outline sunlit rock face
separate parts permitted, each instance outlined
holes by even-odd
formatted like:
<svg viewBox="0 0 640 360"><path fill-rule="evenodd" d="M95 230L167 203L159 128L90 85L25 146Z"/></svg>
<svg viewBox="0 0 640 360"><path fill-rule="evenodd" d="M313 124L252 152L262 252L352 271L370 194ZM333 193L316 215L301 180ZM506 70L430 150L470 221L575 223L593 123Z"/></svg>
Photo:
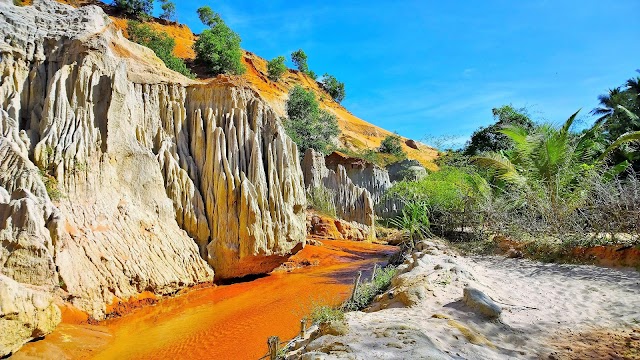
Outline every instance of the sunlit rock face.
<svg viewBox="0 0 640 360"><path fill-rule="evenodd" d="M210 281L215 277L234 277L271 271L289 254L304 245L306 200L303 177L295 144L287 137L273 111L249 90L227 78L208 84L197 83L167 69L151 50L126 41L99 7L90 6L77 9L48 0L35 0L33 6L18 7L9 2L0 1L0 269L5 276L23 284L45 287L49 293L60 287L72 303L98 319L105 317L106 305L148 290L158 294L171 294L184 287Z"/></svg>
<svg viewBox="0 0 640 360"><path fill-rule="evenodd" d="M308 190L313 192L313 189L323 187L329 190L333 198L337 216L342 219L357 222L369 226L374 226L374 203L368 190L354 184L347 174L347 171L343 165L337 165L335 171L326 167L324 155L309 148L305 153L303 162L304 180Z"/></svg>

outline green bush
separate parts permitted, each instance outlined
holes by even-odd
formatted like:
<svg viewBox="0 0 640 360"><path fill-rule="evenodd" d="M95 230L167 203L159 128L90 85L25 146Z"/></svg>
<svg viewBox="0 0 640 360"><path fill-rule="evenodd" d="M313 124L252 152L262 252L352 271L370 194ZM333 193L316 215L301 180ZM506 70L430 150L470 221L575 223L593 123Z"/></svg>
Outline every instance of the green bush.
<svg viewBox="0 0 640 360"><path fill-rule="evenodd" d="M427 210L426 216L430 222L432 229L441 234L449 233L457 229L463 230L467 226L482 223L482 217L477 210L490 196L490 189L487 181L471 168L465 169L450 167L444 167L437 171L432 173L422 179L415 181L402 181L395 184L387 192L385 196L391 198L400 198L407 204ZM410 209L414 214L409 214L409 218L420 218L421 214L415 209Z"/></svg>
<svg viewBox="0 0 640 360"><path fill-rule="evenodd" d="M194 76L186 66L183 60L172 54L175 47L175 40L167 34L163 32L154 30L150 25L134 21L129 21L127 30L130 40L149 48L163 61L168 68L184 75L190 78L194 78Z"/></svg>
<svg viewBox="0 0 640 360"><path fill-rule="evenodd" d="M327 92L336 102L340 103L346 97L344 83L340 82L333 76L329 74L325 73L321 81L322 86Z"/></svg>
<svg viewBox="0 0 640 360"><path fill-rule="evenodd" d="M193 46L196 54L196 59L207 67L212 75L227 74L241 75L247 70L242 62L242 51L240 47L241 40L240 36L227 26L220 16L220 15L214 12L207 6L198 9L198 13L202 22L210 28L203 31L199 36Z"/></svg>
<svg viewBox="0 0 640 360"><path fill-rule="evenodd" d="M372 281L360 283L352 299L347 300L340 308L344 311L357 311L366 308L374 299L378 294L382 293L388 289L391 283L392 278L397 274L397 269L393 266L387 266L387 267L376 270Z"/></svg>
<svg viewBox="0 0 640 360"><path fill-rule="evenodd" d="M413 250L416 240L427 238L430 233L430 228L429 211L427 203L424 201L417 200L404 204L401 214L394 218L389 220L389 224L399 229L406 231L408 237L403 244Z"/></svg>
<svg viewBox="0 0 640 360"><path fill-rule="evenodd" d="M333 217L337 217L336 211L336 207L334 203L334 193L330 190L323 186L313 188L308 191L307 198L307 202L310 207L322 214L327 215Z"/></svg>
<svg viewBox="0 0 640 360"><path fill-rule="evenodd" d="M311 313L309 317L312 323L319 324L326 324L338 321L344 321L345 317L344 311L338 308L332 307L328 305L319 305L315 304L312 309Z"/></svg>
<svg viewBox="0 0 640 360"><path fill-rule="evenodd" d="M49 197L53 201L58 201L65 197L64 193L60 189L57 180L53 177L47 174L45 170L39 169L39 173Z"/></svg>
<svg viewBox="0 0 640 360"><path fill-rule="evenodd" d="M113 6L120 11L125 15L134 18L141 19L145 19L149 17L151 12L153 9L153 0L114 0Z"/></svg>
<svg viewBox="0 0 640 360"><path fill-rule="evenodd" d="M278 81L287 70L287 68L285 64L285 60L284 56L279 56L267 62L268 78L272 81Z"/></svg>
<svg viewBox="0 0 640 360"><path fill-rule="evenodd" d="M297 145L302 155L309 147L324 153L328 153L332 147L335 139L340 133L336 116L321 109L320 108L313 92L306 90L297 84L290 92L286 107L288 118L283 119L286 132L293 140Z"/></svg>
<svg viewBox="0 0 640 360"><path fill-rule="evenodd" d="M389 135L383 139L379 148L380 153L386 153L405 158L406 154L402 147L402 142L400 136L396 134L392 134L394 135Z"/></svg>

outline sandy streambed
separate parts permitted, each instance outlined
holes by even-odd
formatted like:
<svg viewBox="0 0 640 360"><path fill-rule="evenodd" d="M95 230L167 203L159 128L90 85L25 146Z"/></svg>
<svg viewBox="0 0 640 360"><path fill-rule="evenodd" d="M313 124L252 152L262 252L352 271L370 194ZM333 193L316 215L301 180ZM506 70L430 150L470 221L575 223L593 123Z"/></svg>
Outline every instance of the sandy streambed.
<svg viewBox="0 0 640 360"><path fill-rule="evenodd" d="M292 264L312 265L290 271L276 271L268 276L251 281L195 290L174 298L165 299L154 305L135 310L128 315L94 325L63 323L50 335L43 340L28 344L11 359L256 359L267 353L266 339L275 334L284 340L294 337L299 331L301 318L308 313L313 303L323 302L340 303L349 293L355 274L359 271L370 271L374 263L385 264L388 256L397 251L395 247L364 243L340 241L326 241L323 246L308 246L291 259Z"/></svg>
<svg viewBox="0 0 640 360"><path fill-rule="evenodd" d="M342 336L323 335L306 346L304 359L348 358L353 359L498 359L505 358L542 359L573 359L598 358L626 359L640 358L640 273L635 270L622 270L591 266L548 264L519 259L508 259L501 257L476 257L466 258L455 255L442 244L435 242L425 242L417 253L401 267L403 274L394 280L394 286L379 298L368 313L358 312L348 314L349 333ZM463 290L466 286L478 289L491 298L502 310L498 318L488 318L463 300Z"/></svg>

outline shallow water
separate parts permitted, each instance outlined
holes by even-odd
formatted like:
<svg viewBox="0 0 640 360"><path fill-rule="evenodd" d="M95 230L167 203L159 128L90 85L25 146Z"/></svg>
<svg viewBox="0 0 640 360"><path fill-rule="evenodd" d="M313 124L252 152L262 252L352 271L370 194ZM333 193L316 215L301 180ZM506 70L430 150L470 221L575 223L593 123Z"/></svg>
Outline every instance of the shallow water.
<svg viewBox="0 0 640 360"><path fill-rule="evenodd" d="M61 324L56 331L43 340L28 344L12 357L18 359L41 358L56 359L66 358L77 359L158 359L162 358L207 359L257 359L267 353L266 338L276 335L285 341L293 337L300 331L300 319L307 314L314 303L337 303L345 299L349 292L355 274L361 270L366 276L376 262L382 264L396 248L374 244L338 241L325 241L323 246L308 246L292 259L299 261L306 260L319 265L306 267L287 272L274 272L268 276L251 281L191 291L178 297L162 300L158 304L138 309L125 316L96 325Z"/></svg>

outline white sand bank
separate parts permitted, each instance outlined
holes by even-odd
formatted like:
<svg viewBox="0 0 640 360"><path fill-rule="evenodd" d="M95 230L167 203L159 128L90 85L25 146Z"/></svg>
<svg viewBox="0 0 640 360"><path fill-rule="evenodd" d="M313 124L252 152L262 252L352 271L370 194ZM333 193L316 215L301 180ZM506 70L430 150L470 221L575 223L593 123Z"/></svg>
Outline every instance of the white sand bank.
<svg viewBox="0 0 640 360"><path fill-rule="evenodd" d="M401 275L394 280L392 288L373 304L370 312L358 312L346 314L350 330L345 336L323 336L310 343L305 350L304 359L440 359L493 359L516 358L530 359L581 358L599 358L605 354L612 358L633 358L634 345L640 350L640 330L640 272L633 270L619 270L592 266L547 264L520 259L508 259L501 257L480 257L466 258L455 255L442 244L435 242L424 242L419 247L422 251L401 266ZM503 309L497 319L489 319L462 301L463 289L468 286L481 290ZM617 350L613 347L598 353L580 347L581 339L594 338L597 346L600 338L606 347L608 339L593 334L606 334L607 330L630 337L631 341Z"/></svg>

